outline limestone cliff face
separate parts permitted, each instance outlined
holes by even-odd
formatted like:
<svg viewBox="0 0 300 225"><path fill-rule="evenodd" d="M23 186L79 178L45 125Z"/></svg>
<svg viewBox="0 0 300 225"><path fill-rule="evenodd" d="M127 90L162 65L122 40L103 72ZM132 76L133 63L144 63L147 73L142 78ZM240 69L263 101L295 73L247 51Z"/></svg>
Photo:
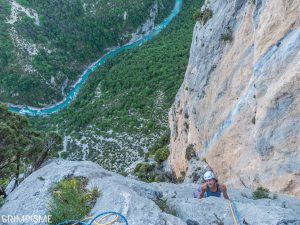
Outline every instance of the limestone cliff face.
<svg viewBox="0 0 300 225"><path fill-rule="evenodd" d="M219 0L206 2L202 9L209 8L213 11L213 16L205 24L197 21L194 30L189 62L184 81L178 93L174 104L169 113L169 119L171 131L171 154L168 161L178 177L190 172L191 162L186 159L187 150L193 147L199 160L206 160L221 180L229 185L253 187L264 186L275 192L289 193L300 197L300 54L300 0ZM232 40L226 41L232 34ZM198 161L192 160L194 164Z"/></svg>

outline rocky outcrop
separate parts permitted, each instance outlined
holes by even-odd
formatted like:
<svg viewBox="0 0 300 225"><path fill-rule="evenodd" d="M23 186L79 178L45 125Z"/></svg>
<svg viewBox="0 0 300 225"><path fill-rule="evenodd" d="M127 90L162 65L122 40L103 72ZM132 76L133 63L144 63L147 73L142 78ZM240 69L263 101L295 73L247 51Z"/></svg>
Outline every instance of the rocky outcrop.
<svg viewBox="0 0 300 225"><path fill-rule="evenodd" d="M157 1L152 7L150 11L150 13L149 18L146 20L147 21L138 27L136 32L131 34L131 41L130 39L129 43L132 43L138 40L138 39L142 39L145 35L149 34L151 31L155 26L155 20L157 16L158 12L158 6Z"/></svg>
<svg viewBox="0 0 300 225"><path fill-rule="evenodd" d="M101 192L101 194L92 210L91 214L96 215L101 212L113 210L121 213L127 218L130 225L177 225L196 224L207 225L222 221L225 225L234 224L228 201L224 199L211 197L203 200L193 198L193 192L197 189L198 185L185 183L179 185L167 183L145 183L121 176L105 170L96 164L91 162L83 161L82 162L58 160L52 160L46 165L26 178L7 198L6 202L0 210L0 215L47 215L47 210L50 198L49 189L57 182L67 177L73 176L84 177L88 178L88 188L92 188L97 187ZM237 190L230 189L229 192L230 197L235 203L241 220L245 219L250 225L279 225L283 224L294 225L299 224L300 204L300 200L287 196L279 196L273 199L265 199L255 200L251 199L252 192L249 189ZM172 210L176 216L163 212L154 202L160 199L166 199L167 207Z"/></svg>
<svg viewBox="0 0 300 225"><path fill-rule="evenodd" d="M264 186L275 192L289 193L300 197L300 156L299 151L300 141L300 2L295 0L275 0L271 1L253 0L221 0L206 2L201 10L211 9L214 15L204 24L200 20L195 25L188 66L183 84L177 94L175 102L169 114L169 119L171 131L171 154L169 158L169 162L177 177L184 176L191 164L186 158L186 150L192 144L198 159L207 161L217 174L220 180L236 187L251 187ZM197 164L197 159L192 161Z"/></svg>

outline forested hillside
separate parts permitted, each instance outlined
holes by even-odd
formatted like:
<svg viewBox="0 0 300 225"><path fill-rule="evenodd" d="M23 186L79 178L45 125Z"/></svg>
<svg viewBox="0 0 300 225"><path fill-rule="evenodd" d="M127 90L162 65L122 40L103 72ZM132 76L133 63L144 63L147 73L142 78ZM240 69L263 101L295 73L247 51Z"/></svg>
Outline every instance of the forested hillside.
<svg viewBox="0 0 300 225"><path fill-rule="evenodd" d="M35 130L30 124L27 118L11 112L4 106L0 104L0 206L1 204L1 187L7 185L9 181L14 181L11 186L12 189L17 186L21 179L25 177L25 173L28 175L40 167L42 163L46 161L50 157L57 156L59 151L62 149L62 140L61 136L53 132L46 133Z"/></svg>
<svg viewBox="0 0 300 225"><path fill-rule="evenodd" d="M66 108L50 117L33 118L33 122L42 129L58 129L65 137L65 151L60 154L65 158L74 159L87 159L97 162L105 168L116 171L122 171L134 162L143 159L146 152L162 135L168 137L168 126L167 115L176 93L182 82L188 61L189 51L192 36L192 32L195 21L193 17L194 12L201 6L202 0L185 0L181 12L159 36L151 41L133 50L129 50L108 61L104 66L92 74L74 101Z"/></svg>
<svg viewBox="0 0 300 225"><path fill-rule="evenodd" d="M47 0L43 1L33 0L20 0L14 1L0 0L0 98L2 102L8 102L16 104L25 104L33 106L40 106L52 104L62 99L83 71L93 62L106 52L108 48L121 45L127 42L132 38L132 34L137 32L140 25L148 19L151 11L155 11L153 20L157 23L167 16L174 4L173 0L129 0L125 1L113 0Z"/></svg>

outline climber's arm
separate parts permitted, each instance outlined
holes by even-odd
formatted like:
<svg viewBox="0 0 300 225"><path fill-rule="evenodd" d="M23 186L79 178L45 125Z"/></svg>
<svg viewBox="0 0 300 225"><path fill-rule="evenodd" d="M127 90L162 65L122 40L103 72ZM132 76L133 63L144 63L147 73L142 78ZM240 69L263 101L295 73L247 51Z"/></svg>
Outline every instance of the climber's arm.
<svg viewBox="0 0 300 225"><path fill-rule="evenodd" d="M201 187L201 191L198 196L199 199L203 198L204 196L205 191L206 193L206 185L202 185Z"/></svg>
<svg viewBox="0 0 300 225"><path fill-rule="evenodd" d="M228 192L227 194L227 189L226 185L222 184L220 184L220 188L223 194L223 196L225 199L229 199Z"/></svg>

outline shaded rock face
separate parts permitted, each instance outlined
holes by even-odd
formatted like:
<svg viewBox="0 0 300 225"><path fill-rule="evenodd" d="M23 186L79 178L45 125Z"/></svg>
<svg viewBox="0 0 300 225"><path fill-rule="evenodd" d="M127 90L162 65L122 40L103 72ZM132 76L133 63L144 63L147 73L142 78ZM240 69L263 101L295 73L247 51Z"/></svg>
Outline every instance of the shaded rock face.
<svg viewBox="0 0 300 225"><path fill-rule="evenodd" d="M300 196L300 68L300 2L295 0L251 1L241 0L221 0L207 2L202 9L209 8L214 12L212 18L204 25L199 21L195 25L188 66L183 83L177 94L175 101L169 113L169 120L171 131L171 151L169 162L177 177L184 176L191 164L185 157L187 147L192 144L196 148L196 153L200 160L204 158L216 173L221 181L236 187L244 186L249 187L264 186L275 192L287 193Z"/></svg>
<svg viewBox="0 0 300 225"><path fill-rule="evenodd" d="M197 199L193 198L193 193L200 185L185 183L179 185L167 183L146 183L134 180L106 171L94 163L85 161L81 162L58 160L52 160L45 166L28 177L8 196L5 204L0 210L0 215L47 215L47 210L50 198L49 189L57 182L67 177L74 176L84 177L88 178L88 188L96 187L102 192L91 212L95 216L102 212L114 210L121 213L127 218L129 225L175 225L198 224L205 225L216 224L216 222L222 222L226 225L230 225L234 224L233 218L229 207L229 203L226 199L212 197L204 199ZM282 224L295 225L300 223L300 200L292 197L279 195L276 199L265 199L255 200L251 199L252 192L248 189L238 190L229 189L229 197L234 201L241 220L245 219L250 225L278 225ZM154 203L159 199L166 199L166 205L176 216L164 212ZM12 223L18 225L27 223ZM2 221L0 224L7 224Z"/></svg>

